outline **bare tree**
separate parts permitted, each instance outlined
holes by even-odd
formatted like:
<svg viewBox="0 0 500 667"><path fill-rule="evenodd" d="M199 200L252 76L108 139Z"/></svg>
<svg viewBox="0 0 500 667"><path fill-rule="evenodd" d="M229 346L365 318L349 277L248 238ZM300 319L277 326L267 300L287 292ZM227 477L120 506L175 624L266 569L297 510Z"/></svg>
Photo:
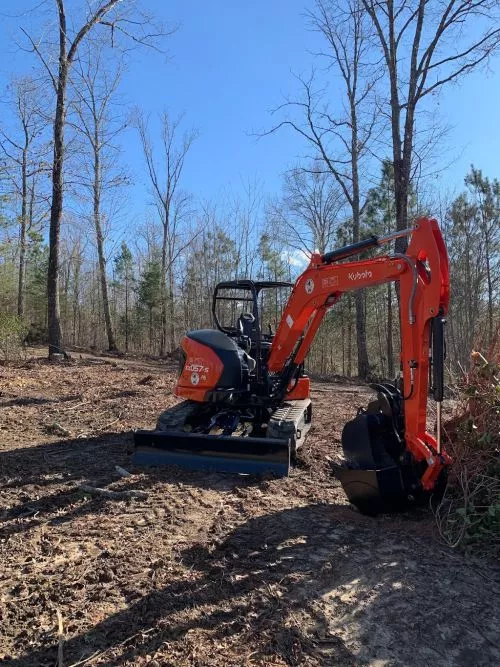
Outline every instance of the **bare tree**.
<svg viewBox="0 0 500 667"><path fill-rule="evenodd" d="M95 231L104 317L109 351L117 350L108 297L107 264L105 249L105 234L103 214L103 200L107 194L125 183L125 175L117 168L116 161L118 150L114 142L119 133L124 129L125 125L122 119L116 116L116 111L113 107L113 100L121 78L121 66L112 71L106 66L103 49L94 43L84 60L80 58L74 71L77 77L75 110L77 115L76 130L81 133L90 151L87 173L81 174L79 179L91 193L93 226Z"/></svg>
<svg viewBox="0 0 500 667"><path fill-rule="evenodd" d="M283 195L280 201L274 202L270 207L270 217L275 220L287 245L306 254L316 251L323 253L332 247L336 241L336 234L345 204L344 197L329 172L315 172L312 168L308 173L299 167L287 173L284 180Z"/></svg>
<svg viewBox="0 0 500 667"><path fill-rule="evenodd" d="M228 224L235 227L237 252L236 264L238 271L238 277L246 277L251 276L257 259L254 251L254 242L259 234L259 217L262 210L263 199L262 184L255 180L242 183L244 193L244 197L233 196L227 215Z"/></svg>
<svg viewBox="0 0 500 667"><path fill-rule="evenodd" d="M147 122L143 116L139 115L137 125L145 159L155 204L162 227L161 266L162 275L161 288L161 319L160 356L165 355L167 339L167 327L168 325L170 350L175 348L174 287L174 262L185 247L190 243L191 239L182 238L181 223L188 210L190 197L180 190L179 186L186 157L196 136L195 131L185 132L180 138L179 133L182 116L172 121L165 110L160 117L162 157L161 166L156 160Z"/></svg>
<svg viewBox="0 0 500 667"><path fill-rule="evenodd" d="M19 136L7 133L0 127L0 148L8 162L6 173L11 184L10 192L20 201L19 226L19 251L17 312L20 317L24 317L25 303L25 287L27 235L31 228L41 222L45 212L37 212L40 197L37 191L38 175L49 167L45 157L49 146L43 140L43 135L48 124L43 112L44 94L40 85L31 78L25 77L13 81L11 89L13 110L16 122L19 127Z"/></svg>
<svg viewBox="0 0 500 667"><path fill-rule="evenodd" d="M341 6L330 0L316 0L314 9L308 16L313 26L326 40L329 49L319 55L327 59L329 69L342 81L345 104L343 113L338 116L330 112L329 105L324 103L324 95L313 89L314 79L299 79L303 89L303 98L299 101L288 101L277 109L282 111L286 108L298 110L302 117L299 121L290 118L282 121L269 132L273 132L284 126L291 127L313 147L314 171L318 171L318 157L324 163L322 168L330 173L338 185L348 205L348 215L352 223L352 242L360 241L361 216L363 207L360 174L363 160L368 154L376 117L371 98L377 78L376 73L370 65L370 76L364 76L369 58L370 41L365 14L361 0L349 0ZM366 339L366 323L363 294L358 291L355 296L358 355L358 374L364 378L369 374L369 368ZM368 111L371 102L372 112Z"/></svg>
<svg viewBox="0 0 500 667"><path fill-rule="evenodd" d="M65 0L55 0L57 10L58 54L56 72L45 54L41 41L36 41L24 31L30 43L32 51L36 53L47 71L55 91L56 101L53 130L52 198L51 203L49 241L49 259L47 284L48 300L48 317L49 355L62 351L62 335L60 319L59 286L59 275L60 265L59 254L60 232L63 209L64 187L65 132L67 113L67 91L70 73L77 56L81 44L88 34L98 26L106 26L109 30L111 43L113 47L120 36L124 36L136 44L152 45L158 37L165 33L160 30L150 31L151 19L140 14L135 17L130 13L137 10L132 0L111 0L88 3L88 12L78 28L72 28L76 20L67 20Z"/></svg>
<svg viewBox="0 0 500 667"><path fill-rule="evenodd" d="M500 42L498 0L413 0L361 0L375 30L374 39L381 52L389 88L388 107L385 113L390 119L394 169L394 181L397 230L404 229L408 223L408 201L415 142L416 112L425 98L436 93L446 84L457 81L461 77L487 62L492 53L497 50ZM396 250L404 251L407 243L404 237L396 242Z"/></svg>

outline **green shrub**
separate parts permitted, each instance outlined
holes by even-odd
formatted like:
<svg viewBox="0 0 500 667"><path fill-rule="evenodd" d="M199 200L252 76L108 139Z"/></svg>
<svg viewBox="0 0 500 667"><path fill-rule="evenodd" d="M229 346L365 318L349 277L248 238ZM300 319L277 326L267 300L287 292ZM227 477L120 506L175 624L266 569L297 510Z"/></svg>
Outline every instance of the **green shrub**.
<svg viewBox="0 0 500 667"><path fill-rule="evenodd" d="M7 361L22 358L24 350L24 341L28 330L27 326L22 319L15 315L0 313L0 357Z"/></svg>

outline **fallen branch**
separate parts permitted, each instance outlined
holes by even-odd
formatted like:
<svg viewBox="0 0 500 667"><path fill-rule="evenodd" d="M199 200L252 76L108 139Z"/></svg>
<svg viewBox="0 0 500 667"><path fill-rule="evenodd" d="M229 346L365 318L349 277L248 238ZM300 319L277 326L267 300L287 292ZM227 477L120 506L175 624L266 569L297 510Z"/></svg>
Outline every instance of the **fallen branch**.
<svg viewBox="0 0 500 667"><path fill-rule="evenodd" d="M116 465L115 466L115 470L120 476L124 478L131 477L132 475L133 474L120 466Z"/></svg>
<svg viewBox="0 0 500 667"><path fill-rule="evenodd" d="M82 491L89 494L114 499L128 499L132 498L147 499L148 495L146 492L138 490L133 490L118 491L94 487L87 485L82 485L77 488Z"/></svg>
<svg viewBox="0 0 500 667"><path fill-rule="evenodd" d="M64 635L63 622L62 615L59 609L56 609L57 618L58 622L58 652L57 667L63 667L63 653Z"/></svg>
<svg viewBox="0 0 500 667"><path fill-rule="evenodd" d="M117 418L101 427L99 430L105 430L109 428L111 426L119 421L120 421L121 417L122 417L122 413L121 412Z"/></svg>
<svg viewBox="0 0 500 667"><path fill-rule="evenodd" d="M70 411L82 406L85 405L89 404L91 401L83 401L68 407L67 409L66 407L66 411Z"/></svg>
<svg viewBox="0 0 500 667"><path fill-rule="evenodd" d="M71 435L71 431L70 431L59 424L60 423L55 422L54 423L47 426L46 427L47 432L58 435L67 437Z"/></svg>
<svg viewBox="0 0 500 667"><path fill-rule="evenodd" d="M154 378L154 376L152 375L148 375L146 376L137 382L138 385L145 385L151 383L151 382Z"/></svg>

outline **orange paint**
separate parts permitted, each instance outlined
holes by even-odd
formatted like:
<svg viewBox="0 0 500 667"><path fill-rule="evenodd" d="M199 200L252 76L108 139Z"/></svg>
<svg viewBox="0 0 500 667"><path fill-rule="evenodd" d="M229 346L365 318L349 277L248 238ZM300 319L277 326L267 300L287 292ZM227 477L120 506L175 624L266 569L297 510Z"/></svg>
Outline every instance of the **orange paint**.
<svg viewBox="0 0 500 667"><path fill-rule="evenodd" d="M289 390L285 396L285 400L298 400L302 399L309 398L310 394L310 381L309 377L300 377L297 381L292 383L292 389Z"/></svg>
<svg viewBox="0 0 500 667"><path fill-rule="evenodd" d="M361 261L324 264L320 255L314 253L308 267L297 280L284 312L271 348L268 365L269 371L280 372L293 352L296 363L301 363L308 353L316 332L329 307L341 297L342 293L394 281L400 282L401 356L405 394L405 436L407 447L417 461L427 460L428 466L422 480L424 488L432 489L443 465L436 455L436 440L426 431L429 361L429 348L431 319L441 313L446 316L449 300L449 267L445 244L436 219L421 218L416 220L407 251L404 256L387 255ZM452 463L450 457L443 451L443 464Z"/></svg>
<svg viewBox="0 0 500 667"><path fill-rule="evenodd" d="M186 357L182 371L178 379L177 385L174 391L175 395L187 399L199 402L205 402L207 391L213 390L217 385L223 371L223 366L222 362L214 351L210 348L197 341L195 341L186 336L181 340L181 346Z"/></svg>

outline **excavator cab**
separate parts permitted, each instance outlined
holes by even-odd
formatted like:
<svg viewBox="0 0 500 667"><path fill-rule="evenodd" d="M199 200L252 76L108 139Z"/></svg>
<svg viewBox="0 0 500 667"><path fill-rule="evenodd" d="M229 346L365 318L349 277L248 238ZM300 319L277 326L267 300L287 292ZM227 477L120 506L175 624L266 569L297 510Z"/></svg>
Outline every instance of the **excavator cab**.
<svg viewBox="0 0 500 667"><path fill-rule="evenodd" d="M217 329L229 337L255 361L255 374L258 381L262 378L264 367L268 357L274 336L274 332L281 316L281 312L287 302L293 283L282 281L255 281L246 279L220 282L215 288L212 303L212 312L214 323Z"/></svg>

